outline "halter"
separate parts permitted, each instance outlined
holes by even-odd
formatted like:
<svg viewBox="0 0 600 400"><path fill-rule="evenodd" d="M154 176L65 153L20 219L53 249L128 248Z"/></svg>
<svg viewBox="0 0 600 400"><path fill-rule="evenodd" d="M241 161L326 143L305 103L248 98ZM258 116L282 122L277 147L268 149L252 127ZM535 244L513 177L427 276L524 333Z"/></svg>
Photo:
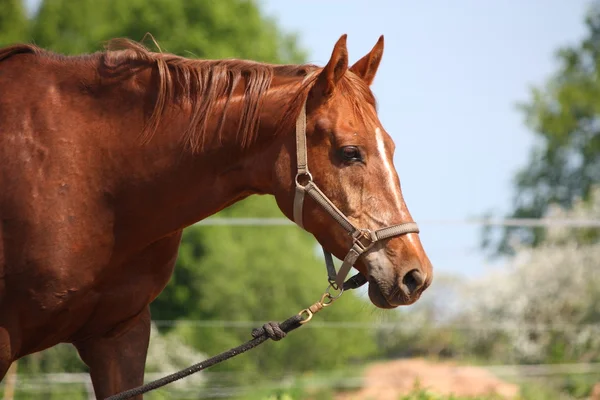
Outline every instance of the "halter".
<svg viewBox="0 0 600 400"><path fill-rule="evenodd" d="M393 225L372 231L368 229L359 229L340 211L318 187L309 171L307 163L306 132L306 102L301 110L296 122L297 173L295 179L296 186L295 193L293 215L296 224L303 229L303 207L305 195L308 194L352 236L353 244L346 255L338 272L336 273L331 253L323 249L329 282L334 289L340 289L344 290L356 288L367 282L366 278L359 273L345 282L344 281L357 259L377 242L389 238L411 233L419 233L418 225L414 222L410 222Z"/></svg>

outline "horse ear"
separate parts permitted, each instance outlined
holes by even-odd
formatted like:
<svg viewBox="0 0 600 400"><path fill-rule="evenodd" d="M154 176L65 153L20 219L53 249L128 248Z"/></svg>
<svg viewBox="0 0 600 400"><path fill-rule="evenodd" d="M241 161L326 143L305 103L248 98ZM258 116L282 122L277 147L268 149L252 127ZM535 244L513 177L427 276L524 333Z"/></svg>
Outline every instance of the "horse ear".
<svg viewBox="0 0 600 400"><path fill-rule="evenodd" d="M369 53L355 63L350 69L350 71L362 78L369 86L372 84L382 58L384 46L384 36L382 35Z"/></svg>
<svg viewBox="0 0 600 400"><path fill-rule="evenodd" d="M323 69L320 76L322 80L324 94L328 96L332 94L337 84L346 72L348 69L348 53L346 45L347 34L343 34L338 40L335 45L330 59L326 66Z"/></svg>

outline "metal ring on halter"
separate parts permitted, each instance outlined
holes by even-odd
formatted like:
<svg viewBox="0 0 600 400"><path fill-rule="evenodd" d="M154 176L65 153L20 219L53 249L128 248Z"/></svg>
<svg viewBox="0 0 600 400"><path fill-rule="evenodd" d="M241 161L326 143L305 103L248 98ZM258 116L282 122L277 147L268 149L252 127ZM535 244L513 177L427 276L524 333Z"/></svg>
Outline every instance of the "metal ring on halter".
<svg viewBox="0 0 600 400"><path fill-rule="evenodd" d="M312 174L308 171L304 172L300 172L296 174L295 181L297 186L303 187L310 182L314 180L313 179ZM299 177L303 177L301 176L305 176L309 179L308 180L306 184L301 184L299 181Z"/></svg>
<svg viewBox="0 0 600 400"><path fill-rule="evenodd" d="M327 288L325 292L325 294L326 292L331 300L332 298L332 301L337 299L343 294L344 290L343 288L337 288L335 287L330 283ZM331 289L338 290L339 290L339 293L336 295L335 296L330 293Z"/></svg>
<svg viewBox="0 0 600 400"><path fill-rule="evenodd" d="M326 307L330 305L342 295L344 289L340 289L340 293L337 295L333 296L329 291L331 287L331 284L327 289L327 290L322 296L319 302L323 308Z"/></svg>

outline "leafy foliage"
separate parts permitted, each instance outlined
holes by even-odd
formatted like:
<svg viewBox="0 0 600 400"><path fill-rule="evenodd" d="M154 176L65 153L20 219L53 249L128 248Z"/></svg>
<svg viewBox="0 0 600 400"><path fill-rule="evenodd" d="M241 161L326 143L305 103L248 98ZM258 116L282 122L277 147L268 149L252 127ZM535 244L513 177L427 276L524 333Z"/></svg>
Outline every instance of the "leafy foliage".
<svg viewBox="0 0 600 400"><path fill-rule="evenodd" d="M130 0L126 2L118 0L106 0L100 3L95 0L44 0L41 5L39 12L32 25L32 36L36 43L59 52L70 54L88 52L101 49L105 41L117 37L126 37L140 41L148 32L153 35L163 50L188 57L211 58L247 58L259 61L280 62L301 62L306 56L297 45L294 35L281 32L275 21L263 15L257 5L256 1L238 0L212 2L196 0L192 1L178 0Z"/></svg>
<svg viewBox="0 0 600 400"><path fill-rule="evenodd" d="M27 19L24 6L21 0L0 0L0 47L19 42L27 39L28 22Z"/></svg>
<svg viewBox="0 0 600 400"><path fill-rule="evenodd" d="M512 264L478 282L468 293L469 298L477 299L466 312L465 316L468 323L493 324L489 321L503 321L505 347L510 343L510 351L494 355L504 361L521 362L563 362L578 361L585 362L600 361L600 335L598 331L600 322L600 274L596 268L600 257L600 242L583 243L567 228L551 228L543 241L535 249L524 246L517 248L517 255ZM550 206L547 218L559 218L597 219L600 215L600 188L591 189L587 202L575 199L573 210L566 210L558 206ZM489 349L501 342L496 333L489 336L485 330L479 339L481 347Z"/></svg>
<svg viewBox="0 0 600 400"><path fill-rule="evenodd" d="M562 48L556 53L560 66L557 72L543 88L532 88L530 101L520 106L536 136L536 144L530 155L528 164L517 173L514 182L516 190L511 216L521 218L538 218L545 214L550 203L568 207L578 198L589 199L591 184L600 180L600 2L596 0L592 4L585 22L588 30L587 37L578 45ZM522 243L536 246L541 243L545 235L545 229L507 227L498 246L501 253L513 253L515 245ZM588 232L587 240L596 241L600 237L597 232ZM484 245L492 244L488 231L484 236Z"/></svg>

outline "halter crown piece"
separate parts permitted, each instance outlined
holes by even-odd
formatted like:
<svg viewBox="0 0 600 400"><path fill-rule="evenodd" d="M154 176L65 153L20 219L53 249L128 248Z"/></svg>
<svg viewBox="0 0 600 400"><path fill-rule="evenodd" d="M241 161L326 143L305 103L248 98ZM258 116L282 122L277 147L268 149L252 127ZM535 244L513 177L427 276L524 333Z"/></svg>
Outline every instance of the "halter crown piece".
<svg viewBox="0 0 600 400"><path fill-rule="evenodd" d="M306 101L296 121L297 173L295 179L296 183L293 213L295 223L303 229L303 206L306 193L314 200L344 228L352 238L353 242L338 272L336 272L331 253L323 249L329 282L336 289L348 290L361 286L368 281L365 276L359 273L345 282L343 282L359 257L378 241L410 233L419 233L418 225L414 222L410 222L393 225L372 231L367 229L359 229L340 211L318 187L309 171L307 163L306 132Z"/></svg>

